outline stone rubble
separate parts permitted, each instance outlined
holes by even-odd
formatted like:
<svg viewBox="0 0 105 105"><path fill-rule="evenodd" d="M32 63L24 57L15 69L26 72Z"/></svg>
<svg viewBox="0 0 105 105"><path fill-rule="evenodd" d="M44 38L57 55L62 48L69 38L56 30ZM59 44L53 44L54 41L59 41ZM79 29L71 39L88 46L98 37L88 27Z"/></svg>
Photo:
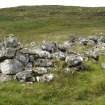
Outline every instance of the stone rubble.
<svg viewBox="0 0 105 105"><path fill-rule="evenodd" d="M65 64L64 68L64 73L68 73L69 72L74 73L75 70L84 70L85 64L84 62L90 59L90 58L96 60L94 61L98 61L99 60L99 56L103 53L105 53L105 37L103 36L90 36L85 38L85 37L74 38L74 37L67 41L66 41L63 43L49 42L43 41L42 44L38 45L34 42L33 41L30 45L30 47L23 46L17 39L14 35L11 35L7 37L1 42L0 43L0 82L8 81L13 79L22 82L33 82L31 83L38 82L49 82L53 80L55 76L54 75L52 72L52 69L56 69L56 61L63 61ZM77 49L79 48L76 48L77 44L80 48L86 48L85 51L82 52ZM105 65L103 62L101 65L103 69L105 69Z"/></svg>

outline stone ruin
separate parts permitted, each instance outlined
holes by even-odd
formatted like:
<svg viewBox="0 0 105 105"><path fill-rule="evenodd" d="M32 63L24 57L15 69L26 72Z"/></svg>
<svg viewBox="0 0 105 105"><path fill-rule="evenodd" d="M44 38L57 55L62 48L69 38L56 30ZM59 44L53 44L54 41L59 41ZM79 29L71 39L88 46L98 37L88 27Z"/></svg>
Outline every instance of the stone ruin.
<svg viewBox="0 0 105 105"><path fill-rule="evenodd" d="M2 82L12 80L16 80L22 82L28 82L32 83L37 82L48 82L53 80L55 76L54 75L52 72L56 67L55 65L55 61L64 61L65 65L64 69L64 73L72 72L72 73L76 70L85 70L85 66L84 64L85 60L89 60L89 58L91 58L98 62L99 58L99 55L105 51L105 37L103 36L93 36L85 38L81 37L77 38L72 38L72 40L66 41L64 43L60 44L53 42L49 42L43 41L42 44L38 45L37 44L33 42L30 44L31 46L26 47L21 44L14 35L11 35L7 37L1 42L0 43L0 81ZM79 52L78 48L74 49L78 44L81 48L83 47L90 46L89 48L82 52ZM103 62L102 67L105 68L105 64Z"/></svg>

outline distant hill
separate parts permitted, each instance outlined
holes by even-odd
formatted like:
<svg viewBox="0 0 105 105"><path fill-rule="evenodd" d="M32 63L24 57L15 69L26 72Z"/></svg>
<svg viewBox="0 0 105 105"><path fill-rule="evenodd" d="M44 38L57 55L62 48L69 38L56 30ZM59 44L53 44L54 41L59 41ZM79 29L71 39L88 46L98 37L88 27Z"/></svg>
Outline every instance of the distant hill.
<svg viewBox="0 0 105 105"><path fill-rule="evenodd" d="M27 43L27 41L39 41L44 39L59 40L64 40L69 36L72 34L78 34L85 35L98 33L102 32L105 33L105 29L104 31L105 25L105 9L104 7L98 8L77 7L63 6L25 6L23 7L19 7L3 9L0 9L0 34L2 35L11 34L11 33L15 34L20 37L21 35L21 39L25 38Z"/></svg>

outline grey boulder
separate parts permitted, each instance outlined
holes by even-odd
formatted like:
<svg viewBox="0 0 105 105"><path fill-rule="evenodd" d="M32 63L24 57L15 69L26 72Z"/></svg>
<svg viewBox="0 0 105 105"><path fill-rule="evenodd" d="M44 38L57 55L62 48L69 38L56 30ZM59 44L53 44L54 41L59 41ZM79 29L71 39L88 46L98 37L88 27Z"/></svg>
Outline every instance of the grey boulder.
<svg viewBox="0 0 105 105"><path fill-rule="evenodd" d="M4 61L0 63L0 68L2 73L5 74L15 74L23 70L24 67L23 67L22 63L15 59L8 59L4 60Z"/></svg>
<svg viewBox="0 0 105 105"><path fill-rule="evenodd" d="M7 48L15 48L19 47L20 43L18 42L16 37L13 35L8 36L7 38L5 38L4 42L4 46Z"/></svg>
<svg viewBox="0 0 105 105"><path fill-rule="evenodd" d="M41 76L37 76L36 78L37 82L49 82L53 80L54 79L54 75L52 74L45 74Z"/></svg>
<svg viewBox="0 0 105 105"><path fill-rule="evenodd" d="M12 75L6 75L1 73L0 76L0 82L4 82L9 81L14 79Z"/></svg>
<svg viewBox="0 0 105 105"><path fill-rule="evenodd" d="M25 65L29 62L29 58L28 54L17 53L15 59L16 59L22 63L24 65Z"/></svg>
<svg viewBox="0 0 105 105"><path fill-rule="evenodd" d="M69 65L67 66L73 67L80 66L82 64L83 60L83 59L80 55L76 55L70 54L72 55L67 56L65 60L65 62Z"/></svg>

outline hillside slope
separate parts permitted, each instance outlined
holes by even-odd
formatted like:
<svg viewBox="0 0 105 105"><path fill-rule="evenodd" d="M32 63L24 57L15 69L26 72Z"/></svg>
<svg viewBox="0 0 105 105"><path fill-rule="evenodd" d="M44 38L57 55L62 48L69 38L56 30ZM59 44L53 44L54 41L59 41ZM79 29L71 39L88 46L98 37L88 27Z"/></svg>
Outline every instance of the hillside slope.
<svg viewBox="0 0 105 105"><path fill-rule="evenodd" d="M37 41L45 39L58 40L58 39L65 40L65 39L72 34L76 34L85 35L103 32L104 34L105 22L105 8L88 8L80 7L76 7L52 6L34 6L32 7L20 7L5 9L1 9L0 12L0 34L3 35L10 34L12 33L22 37L22 41L25 37L26 40L27 41L25 42L34 40ZM29 36L31 37L28 37Z"/></svg>
<svg viewBox="0 0 105 105"><path fill-rule="evenodd" d="M13 33L17 35L19 39L25 43L27 43L33 41L52 40L61 41L66 40L69 36L74 34L79 35L89 35L99 33L103 32L101 33L105 34L105 8L93 8L75 7L53 6L34 6L32 7L21 7L5 9L1 9L0 12L0 32L1 40L5 35ZM101 63L97 64L93 61L88 62L89 67L90 67L88 71L80 72L76 72L73 74L69 74L65 75L62 71L61 63L58 64L58 68L56 72L54 72L58 75L59 74L55 80L50 83L42 83L28 84L24 84L18 83L14 81L12 82L0 83L0 105L105 105L105 71L101 69L100 64L105 61L105 57L100 57L100 62Z"/></svg>

